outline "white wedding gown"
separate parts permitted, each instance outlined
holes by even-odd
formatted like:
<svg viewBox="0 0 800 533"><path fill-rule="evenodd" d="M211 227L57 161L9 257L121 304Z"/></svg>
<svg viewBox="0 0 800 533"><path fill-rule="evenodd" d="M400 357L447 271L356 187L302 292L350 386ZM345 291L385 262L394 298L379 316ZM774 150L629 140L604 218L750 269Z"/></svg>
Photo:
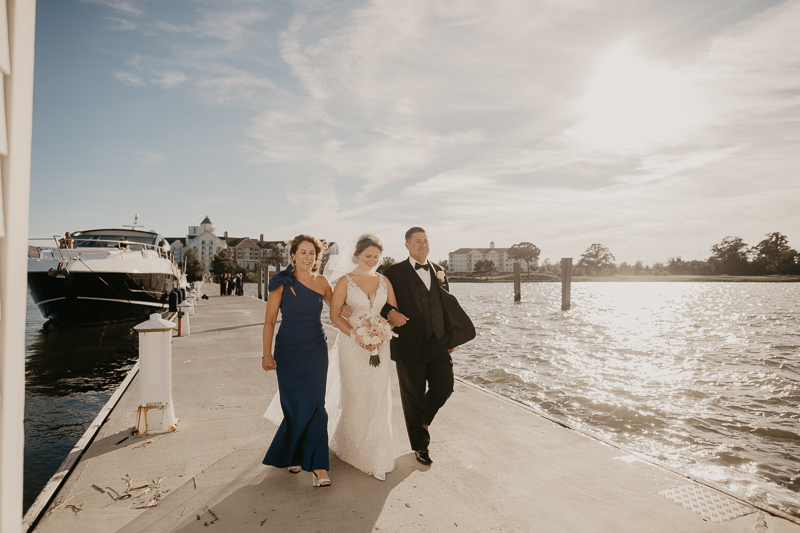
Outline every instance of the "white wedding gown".
<svg viewBox="0 0 800 533"><path fill-rule="evenodd" d="M351 338L340 334L338 340L338 352L340 380L339 419L330 441L330 449L341 459L359 469L381 480L385 480L385 474L395 468L391 418L392 406L391 402L390 371L392 363L390 356L390 339L386 340L379 349L380 364L376 368L369 364L370 354ZM346 303L352 310L348 323L357 328L363 316L378 316L387 299L387 289L385 279L381 274L376 295L371 303L365 292L346 274L339 281L348 283Z"/></svg>

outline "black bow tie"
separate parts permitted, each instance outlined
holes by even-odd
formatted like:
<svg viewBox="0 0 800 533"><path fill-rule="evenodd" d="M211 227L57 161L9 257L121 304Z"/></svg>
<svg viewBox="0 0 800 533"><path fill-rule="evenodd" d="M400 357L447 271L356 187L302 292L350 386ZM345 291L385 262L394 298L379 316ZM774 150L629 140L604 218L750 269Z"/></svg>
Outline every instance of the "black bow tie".
<svg viewBox="0 0 800 533"><path fill-rule="evenodd" d="M423 269L427 271L429 269L429 265L427 263L425 264L418 263L415 265L415 269Z"/></svg>

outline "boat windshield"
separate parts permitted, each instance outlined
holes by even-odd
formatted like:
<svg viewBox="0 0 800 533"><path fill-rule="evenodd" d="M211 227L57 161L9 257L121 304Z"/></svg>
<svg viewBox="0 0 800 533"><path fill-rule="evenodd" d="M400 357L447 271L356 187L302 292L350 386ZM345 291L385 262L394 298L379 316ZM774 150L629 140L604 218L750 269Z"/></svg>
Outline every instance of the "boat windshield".
<svg viewBox="0 0 800 533"><path fill-rule="evenodd" d="M155 235L130 235L100 234L90 235L82 234L73 236L73 247L76 248L80 247L85 248L118 248L120 244L126 242L130 244L141 244L154 245Z"/></svg>

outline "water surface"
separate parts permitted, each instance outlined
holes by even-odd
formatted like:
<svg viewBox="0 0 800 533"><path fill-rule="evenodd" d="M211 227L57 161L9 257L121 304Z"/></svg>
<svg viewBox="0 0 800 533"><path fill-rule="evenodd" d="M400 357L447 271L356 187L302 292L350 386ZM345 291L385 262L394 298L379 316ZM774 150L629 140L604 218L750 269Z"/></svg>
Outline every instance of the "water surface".
<svg viewBox="0 0 800 533"><path fill-rule="evenodd" d="M453 284L452 290L476 324L478 338L455 352L456 374L486 388L528 404L583 429L649 455L671 467L800 516L800 413L800 310L800 284L794 283L573 283L572 310L560 311L561 286L557 283L534 283L522 285L522 302L514 305L512 284Z"/></svg>
<svg viewBox="0 0 800 533"><path fill-rule="evenodd" d="M52 476L138 359L138 336L131 328L137 322L82 328L60 328L47 323L29 296L27 312L26 343L26 378L23 507L26 511Z"/></svg>

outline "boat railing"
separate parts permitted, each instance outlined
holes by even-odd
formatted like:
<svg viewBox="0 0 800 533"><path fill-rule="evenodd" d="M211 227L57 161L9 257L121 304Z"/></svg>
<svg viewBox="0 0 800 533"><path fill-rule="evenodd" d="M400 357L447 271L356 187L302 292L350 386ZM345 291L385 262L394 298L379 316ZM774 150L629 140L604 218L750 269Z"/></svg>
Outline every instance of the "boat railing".
<svg viewBox="0 0 800 533"><path fill-rule="evenodd" d="M161 257L173 261L175 260L171 251L166 250L161 246L133 241L118 239L100 239L93 236L83 238L79 236L71 239L62 243L63 237L58 235L54 235L55 247L33 247L29 246L29 257L32 257L31 252L31 248L38 248L40 255L42 250L48 250L52 252L54 259L57 253L63 262L68 262L77 258L78 250L85 252L87 248L91 248L98 249L96 251L117 249L122 252L133 251L139 251L144 252L148 250L154 251ZM28 239L31 240L50 240L48 239Z"/></svg>

